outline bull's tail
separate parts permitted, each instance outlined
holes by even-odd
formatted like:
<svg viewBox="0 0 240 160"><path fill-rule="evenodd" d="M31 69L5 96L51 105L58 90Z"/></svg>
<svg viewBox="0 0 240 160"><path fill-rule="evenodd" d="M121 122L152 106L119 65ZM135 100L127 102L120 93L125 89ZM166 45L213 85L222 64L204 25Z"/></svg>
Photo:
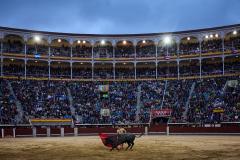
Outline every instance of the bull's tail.
<svg viewBox="0 0 240 160"><path fill-rule="evenodd" d="M136 138L140 138L143 134L144 136L144 133L139 134L141 135L136 135Z"/></svg>

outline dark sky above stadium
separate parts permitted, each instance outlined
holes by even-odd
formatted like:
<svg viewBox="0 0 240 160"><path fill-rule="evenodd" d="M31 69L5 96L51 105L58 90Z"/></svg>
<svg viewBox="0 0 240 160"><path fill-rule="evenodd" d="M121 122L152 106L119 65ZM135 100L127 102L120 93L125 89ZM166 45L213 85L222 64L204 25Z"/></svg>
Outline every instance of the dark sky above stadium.
<svg viewBox="0 0 240 160"><path fill-rule="evenodd" d="M240 23L240 0L0 0L0 26L12 27L59 32L86 33L106 34L129 33L149 33L156 32L177 31L227 25Z"/></svg>

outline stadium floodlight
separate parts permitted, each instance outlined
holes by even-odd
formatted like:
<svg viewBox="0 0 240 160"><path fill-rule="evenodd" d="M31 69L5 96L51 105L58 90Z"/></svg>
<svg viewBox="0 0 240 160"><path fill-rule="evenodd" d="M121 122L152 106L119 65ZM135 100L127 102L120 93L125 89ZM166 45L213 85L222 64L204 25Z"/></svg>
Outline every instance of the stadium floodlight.
<svg viewBox="0 0 240 160"><path fill-rule="evenodd" d="M187 37L188 42L191 38L189 37Z"/></svg>
<svg viewBox="0 0 240 160"><path fill-rule="evenodd" d="M211 33L210 38L213 38L213 35Z"/></svg>
<svg viewBox="0 0 240 160"><path fill-rule="evenodd" d="M208 39L209 37L210 36L206 35L205 38Z"/></svg>
<svg viewBox="0 0 240 160"><path fill-rule="evenodd" d="M164 36L164 43L165 45L169 45L171 42L171 37L170 36L166 36L165 38Z"/></svg>
<svg viewBox="0 0 240 160"><path fill-rule="evenodd" d="M233 32L233 35L236 35L237 33L237 31L235 29Z"/></svg>
<svg viewBox="0 0 240 160"><path fill-rule="evenodd" d="M123 42L123 44L126 44L127 43L125 39Z"/></svg>
<svg viewBox="0 0 240 160"><path fill-rule="evenodd" d="M143 39L142 43L146 43L145 39L144 41Z"/></svg>
<svg viewBox="0 0 240 160"><path fill-rule="evenodd" d="M87 42L84 40L83 43L84 44Z"/></svg>
<svg viewBox="0 0 240 160"><path fill-rule="evenodd" d="M215 37L218 38L220 36L217 34L215 34Z"/></svg>
<svg viewBox="0 0 240 160"><path fill-rule="evenodd" d="M102 40L101 43L103 46L105 44L105 40Z"/></svg>
<svg viewBox="0 0 240 160"><path fill-rule="evenodd" d="M36 42L40 42L41 40L40 36L36 35L34 37L34 41Z"/></svg>
<svg viewBox="0 0 240 160"><path fill-rule="evenodd" d="M81 42L82 41L78 40L77 43L80 44Z"/></svg>
<svg viewBox="0 0 240 160"><path fill-rule="evenodd" d="M59 44L61 41L61 39L58 39Z"/></svg>

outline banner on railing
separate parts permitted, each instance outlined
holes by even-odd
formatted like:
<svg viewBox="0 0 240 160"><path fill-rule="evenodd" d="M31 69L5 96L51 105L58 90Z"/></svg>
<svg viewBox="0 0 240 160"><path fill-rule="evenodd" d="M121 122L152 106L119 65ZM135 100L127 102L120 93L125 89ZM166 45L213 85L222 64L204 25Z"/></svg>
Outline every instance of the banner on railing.
<svg viewBox="0 0 240 160"><path fill-rule="evenodd" d="M99 85L98 88L99 91L102 92L108 92L109 90L109 85Z"/></svg>
<svg viewBox="0 0 240 160"><path fill-rule="evenodd" d="M101 115L102 116L106 116L104 117L110 116L110 110L108 109L101 109L101 113L100 111Z"/></svg>
<svg viewBox="0 0 240 160"><path fill-rule="evenodd" d="M50 119L52 118L43 118L45 119L38 118L34 118L36 119L29 119L30 124L33 125L37 126L54 125L71 125L73 122L73 120L69 118L64 118L60 119L54 118Z"/></svg>
<svg viewBox="0 0 240 160"><path fill-rule="evenodd" d="M170 117L171 115L172 109L160 109L156 110L151 110L151 114L152 118L163 117Z"/></svg>
<svg viewBox="0 0 240 160"><path fill-rule="evenodd" d="M214 110L213 108L213 113L224 113L224 109L220 108L215 108Z"/></svg>

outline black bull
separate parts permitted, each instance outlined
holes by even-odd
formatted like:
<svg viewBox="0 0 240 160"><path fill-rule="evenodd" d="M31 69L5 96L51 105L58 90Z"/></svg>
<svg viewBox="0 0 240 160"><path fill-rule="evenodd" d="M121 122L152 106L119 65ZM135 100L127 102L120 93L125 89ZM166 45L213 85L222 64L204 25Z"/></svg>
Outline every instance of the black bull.
<svg viewBox="0 0 240 160"><path fill-rule="evenodd" d="M128 144L128 148L127 146L126 150L130 148L131 150L134 145L134 142L135 138L138 138L142 136L144 134L142 134L138 136L137 136L133 134L125 133L127 134L120 134L111 136L105 139L105 140L104 144L108 146L109 146L113 147L110 149L112 150L116 148L118 150L117 146L118 148L118 146L123 144L126 143Z"/></svg>

